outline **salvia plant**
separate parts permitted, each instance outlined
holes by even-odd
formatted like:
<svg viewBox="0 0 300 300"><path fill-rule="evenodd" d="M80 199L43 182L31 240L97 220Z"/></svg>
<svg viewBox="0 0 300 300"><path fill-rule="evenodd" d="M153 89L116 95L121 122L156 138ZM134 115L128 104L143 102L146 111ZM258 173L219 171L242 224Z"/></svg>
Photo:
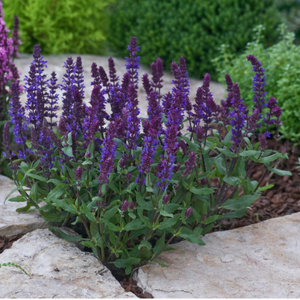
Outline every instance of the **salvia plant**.
<svg viewBox="0 0 300 300"><path fill-rule="evenodd" d="M19 80L20 75L16 67L13 62L14 58L15 58L19 55L18 50L18 45L20 44L18 28L18 19L15 15L15 21L13 33L11 38L8 37L9 30L8 30L3 19L2 4L0 0L0 128L2 132L5 121L9 120L9 114L8 114L10 98L11 98L10 89L11 83ZM2 153L2 141L0 136L1 145L0 149ZM2 159L0 156L0 166L2 166Z"/></svg>
<svg viewBox="0 0 300 300"><path fill-rule="evenodd" d="M198 88L193 105L189 93L189 79L185 59L181 57L178 64L174 62L170 66L174 77L172 91L162 95L163 77L163 61L159 58L151 64L152 75L142 75L142 83L147 95L148 107L148 118L140 118L138 105L139 61L137 39L133 36L128 47L129 55L126 59L126 71L121 80L117 75L113 58L108 58L109 74L94 62L91 67L93 90L88 104L84 103L85 87L83 83L83 71L81 57L74 61L70 56L64 64L65 72L62 83L58 84L55 72L48 78L44 72L46 63L37 44L34 49L29 75L25 77L25 88L27 99L25 110L20 103L20 89L18 81L13 82L10 112L13 125L15 143L21 147L18 160L13 160L8 132L9 124L5 124L3 135L5 155L10 162L16 187L20 194L9 201L25 202L26 206L18 211L36 209L52 226L52 230L69 241L79 241L85 246L91 248L95 256L104 264L112 263L129 274L133 268L143 265L150 261L165 265L157 259L161 252L173 249L169 246L174 238L182 238L192 243L204 245L200 237L211 230L215 222L224 218L237 218L243 216L251 204L260 197L260 192L272 186L260 187L268 170L280 175L291 174L273 167L278 159L287 158L287 155L267 147L268 130L256 137L255 130L263 124L280 126L281 111L275 98L266 99L264 90L265 76L260 62L253 56L247 56L256 72L253 82L255 93L253 109L250 113L241 96L238 84L233 82L227 73L226 77L228 96L218 106L214 101L210 89L210 74L205 74L202 86ZM86 234L71 237L60 231L59 227L75 225L84 227ZM266 170L259 182L250 180L249 176L255 164L265 164ZM57 118L58 89L62 90L63 108L61 118ZM107 104L111 106L111 115L106 112ZM29 130L31 139L27 139Z"/></svg>

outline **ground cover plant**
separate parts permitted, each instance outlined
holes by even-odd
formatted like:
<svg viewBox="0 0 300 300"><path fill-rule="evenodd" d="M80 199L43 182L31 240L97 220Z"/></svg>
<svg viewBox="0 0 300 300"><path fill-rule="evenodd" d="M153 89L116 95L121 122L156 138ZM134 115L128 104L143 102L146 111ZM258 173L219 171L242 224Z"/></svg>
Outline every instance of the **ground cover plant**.
<svg viewBox="0 0 300 300"><path fill-rule="evenodd" d="M53 223L50 229L70 241L77 240L90 249L102 263L125 269L126 274L130 274L134 268L153 260L163 265L157 258L161 252L173 249L168 245L178 236L198 245L205 245L198 235L207 233L213 226L215 221L225 218L237 218L244 215L249 205L259 198L260 192L273 186L260 186L268 171L281 175L290 175L290 173L276 169L274 165L278 159L287 158L285 154L267 148L268 131L255 136L256 129L263 123L279 127L281 111L275 98L265 99L263 70L259 61L253 56L248 57L257 72L253 80L255 92L255 104L250 114L241 97L238 84L233 82L227 73L226 77L228 96L219 106L214 101L209 89L210 75L206 74L195 98L195 104L191 103L189 92L189 80L185 59L181 57L178 64L172 62L171 69L174 75L173 88L168 94L161 95L163 80L163 63L159 57L151 64L152 76L144 73L142 81L148 100L148 118L139 118L138 97L138 77L139 61L137 40L134 36L130 41L125 74L121 81L117 76L113 59L109 58L109 74L95 63L91 66L93 91L88 105L83 103L84 94L82 59L78 56L75 62L69 57L64 66L66 70L62 84L58 84L55 72L48 78L45 73L46 62L41 55L40 47L35 45L29 74L25 77L27 100L24 110L19 101L20 91L18 80L12 84L12 98L10 112L13 125L14 141L21 147L18 160L13 160L9 135L9 123L4 124L3 137L5 155L10 162L16 187L20 194L8 201L24 202L25 206L17 211L37 210L48 221ZM75 237L68 236L59 230L59 226L81 224L86 232ZM263 164L267 168L258 181L250 180L249 175L255 164ZM56 115L59 88L63 91L63 110L60 120ZM110 115L105 111L108 103L113 111ZM32 134L30 139L26 138L28 130ZM185 123L189 128L183 131Z"/></svg>
<svg viewBox="0 0 300 300"><path fill-rule="evenodd" d="M215 56L220 45L226 43L230 45L230 51L234 53L241 53L252 35L252 28L260 24L265 26L266 45L270 45L277 41L278 34L275 30L279 23L280 14L276 7L275 1L271 0L260 1L256 0L216 0L212 1L192 0L185 1L177 0L164 1L154 0L118 0L111 7L111 19L108 39L111 50L120 57L126 56L126 46L131 36L136 36L141 46L141 62L148 65L158 56L163 60L165 65L169 66L174 58L184 55L189 71L189 75L198 78L202 78L207 71L215 81L218 76L211 61Z"/></svg>
<svg viewBox="0 0 300 300"><path fill-rule="evenodd" d="M246 56L252 54L259 58L263 64L265 74L268 79L265 88L267 95L271 95L277 98L279 105L283 111L281 118L283 126L280 126L280 132L284 137L296 143L299 143L300 137L300 126L299 122L300 112L300 65L299 61L300 47L294 44L295 34L290 32L286 32L286 26L282 24L278 29L280 32L280 39L278 43L266 49L262 42L264 38L264 27L261 25L255 28L255 37L254 41L248 44L244 53L238 56L232 55L225 44L221 48L221 55L214 60L218 70L220 83L226 84L224 76L228 71L234 81L239 80L240 90L246 104L251 107L253 103L254 92L248 92L251 87L251 75L253 72L244 66L251 63L247 61ZM272 129L272 133L275 133L275 128Z"/></svg>
<svg viewBox="0 0 300 300"><path fill-rule="evenodd" d="M14 15L18 15L22 25L20 29L22 38L22 44L19 50L23 53L32 53L33 46L38 43L42 47L45 54L72 53L78 53L101 54L105 51L105 45L109 24L108 12L105 8L114 2L114 0L67 0L63 1L51 0L2 0L4 5L5 19L9 27L12 27L12 22Z"/></svg>
<svg viewBox="0 0 300 300"><path fill-rule="evenodd" d="M20 43L19 36L18 26L19 24L17 16L14 17L14 22L13 31L10 38L9 35L9 30L6 25L3 18L2 4L0 0L0 131L2 132L4 125L7 120L10 120L8 112L9 110L9 104L11 95L9 91L12 82L19 80L20 75L13 61L19 54L18 51L18 47ZM0 158L0 173L4 173L6 175L11 175L10 168L7 168L7 162L3 159L2 154L3 150L2 145L2 135L0 138L0 149L1 153Z"/></svg>

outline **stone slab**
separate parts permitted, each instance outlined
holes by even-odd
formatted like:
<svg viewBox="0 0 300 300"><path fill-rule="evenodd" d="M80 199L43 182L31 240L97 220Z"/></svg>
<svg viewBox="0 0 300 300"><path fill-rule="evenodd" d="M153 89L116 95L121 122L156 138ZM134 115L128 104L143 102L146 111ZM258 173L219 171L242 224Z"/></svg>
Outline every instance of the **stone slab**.
<svg viewBox="0 0 300 300"><path fill-rule="evenodd" d="M16 267L4 267L0 268L0 298L137 298L133 293L126 293L119 283L112 275L110 271L105 267L90 253L80 251L75 245L57 237L47 229L39 229L27 234L13 244L11 248L5 250L0 256L0 263L11 262L21 266L31 276L29 277Z"/></svg>
<svg viewBox="0 0 300 300"><path fill-rule="evenodd" d="M249 226L232 230L207 234L203 239L207 246L199 246L185 241L172 245L176 250L163 253L159 258L170 267L164 268L156 264L150 264L141 268L136 276L137 284L156 298L300 298L300 212L287 216L273 219Z"/></svg>
<svg viewBox="0 0 300 300"><path fill-rule="evenodd" d="M15 235L21 234L25 234L39 228L45 228L47 227L46 223L42 217L40 216L38 212L33 212L19 213L15 209L26 206L26 202L9 202L7 199L5 203L5 199L10 192L15 188L15 185L11 183L12 180L0 174L0 236L4 236L9 237ZM15 197L19 195L18 191L15 191L9 198Z"/></svg>
<svg viewBox="0 0 300 300"><path fill-rule="evenodd" d="M85 103L88 103L91 95L92 89L91 83L92 79L91 74L91 66L93 62L96 62L98 66L103 66L108 75L108 57L92 55L80 55L82 58L84 73L84 83L86 88L85 97ZM61 84L63 75L65 71L63 67L65 61L70 55L75 62L78 54L62 54L60 55L53 55L45 56L44 58L47 62L48 68L44 71L49 75L54 71L57 73L58 83ZM148 73L151 80L151 70L147 66L141 65L139 71L139 88L138 93L140 113L141 117L147 117L147 107L146 94L143 88L141 79L143 74ZM25 75L28 75L29 68L32 61L33 60L32 55L26 54L21 54L19 58L15 60L15 64L21 74L21 79L23 80ZM210 88L216 102L218 102L224 97L225 91L221 83L211 82ZM162 94L164 94L172 90L172 80L174 79L172 73L168 72L164 72ZM202 80L190 79L190 99L193 104L195 99L197 89L202 85ZM118 77L119 76L121 80L126 70L126 59L114 58ZM61 115L62 103L61 92L58 90L59 98L59 108L58 115ZM23 105L26 103L26 96L24 92L20 98ZM170 71L170 66L164 66L164 70ZM110 114L110 105L107 105L107 110ZM179 58L174 58L174 60L178 60ZM25 84L22 80L21 84Z"/></svg>

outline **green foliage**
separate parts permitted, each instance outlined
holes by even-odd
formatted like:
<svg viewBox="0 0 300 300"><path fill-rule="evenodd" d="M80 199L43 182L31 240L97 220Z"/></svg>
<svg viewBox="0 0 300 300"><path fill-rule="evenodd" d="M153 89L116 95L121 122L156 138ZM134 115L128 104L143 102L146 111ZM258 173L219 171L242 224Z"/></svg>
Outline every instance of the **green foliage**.
<svg viewBox="0 0 300 300"><path fill-rule="evenodd" d="M299 121L300 115L300 47L294 44L294 33L285 33L286 26L282 24L279 28L280 33L280 41L276 44L266 49L262 43L264 26L260 25L254 29L256 35L254 41L248 44L244 53L238 56L229 53L227 45L221 45L221 55L214 60L219 74L219 80L225 84L224 77L226 73L230 73L233 82L238 82L242 96L246 104L251 107L253 104L254 91L249 93L252 85L252 76L256 74L250 69L244 67L248 65L251 66L251 63L247 61L246 55L253 55L258 58L264 68L267 81L265 89L267 91L266 98L273 97L277 99L279 105L283 111L281 118L283 125L279 130L284 137L298 143L300 138L300 125Z"/></svg>
<svg viewBox="0 0 300 300"><path fill-rule="evenodd" d="M131 36L136 36L141 47L141 62L150 65L158 55L163 61L167 71L173 59L184 55L187 62L190 76L202 78L208 71L212 77L216 79L216 73L210 59L214 58L218 47L223 43L230 43L230 50L234 53L241 52L251 37L251 30L254 26L262 23L266 28L267 43L269 44L276 40L277 34L275 30L280 17L273 0L262 1L258 0L230 0L226 1L220 0L209 1L195 0L182 1L178 0L165 1L153 0L119 0L112 10L109 40L112 50L121 57L127 56L126 45Z"/></svg>
<svg viewBox="0 0 300 300"><path fill-rule="evenodd" d="M294 32L295 34L295 38L296 44L299 44L300 40L300 1L298 0L277 0L277 6L281 14L283 22L288 26L288 30Z"/></svg>
<svg viewBox="0 0 300 300"><path fill-rule="evenodd" d="M32 53L33 46L38 43L43 50L44 54L73 53L103 54L106 36L109 25L108 14L106 10L107 5L111 4L115 0L66 0L62 1L54 0L3 0L4 17L8 27L13 28L13 15L18 15L20 22L20 36L22 40L22 45L20 45L20 52Z"/></svg>
<svg viewBox="0 0 300 300"><path fill-rule="evenodd" d="M18 268L28 276L29 276L27 272L19 265L17 265L13 263L7 262L9 263L5 263L1 264L0 262L0 268L6 266L10 267L14 267Z"/></svg>

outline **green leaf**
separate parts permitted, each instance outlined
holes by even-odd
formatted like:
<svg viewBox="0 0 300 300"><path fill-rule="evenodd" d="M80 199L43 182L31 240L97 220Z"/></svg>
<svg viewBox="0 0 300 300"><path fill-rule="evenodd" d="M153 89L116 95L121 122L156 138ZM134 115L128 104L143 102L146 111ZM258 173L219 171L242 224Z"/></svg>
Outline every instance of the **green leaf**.
<svg viewBox="0 0 300 300"><path fill-rule="evenodd" d="M226 149L221 148L217 147L215 148L217 149L223 154L227 157L236 157L238 156L234 153Z"/></svg>
<svg viewBox="0 0 300 300"><path fill-rule="evenodd" d="M11 198L7 201L14 202L26 202L26 198L25 200L22 196L18 196Z"/></svg>
<svg viewBox="0 0 300 300"><path fill-rule="evenodd" d="M271 185L267 185L263 187L258 188L257 191L257 192L261 192L272 188L273 187L275 186L272 184Z"/></svg>
<svg viewBox="0 0 300 300"><path fill-rule="evenodd" d="M223 142L226 146L230 146L227 144L230 143L230 142L232 138L232 131L230 130L225 137L223 141Z"/></svg>
<svg viewBox="0 0 300 300"><path fill-rule="evenodd" d="M156 259L152 261L156 263L157 263L162 267L167 267L169 266L165 264L160 260Z"/></svg>
<svg viewBox="0 0 300 300"><path fill-rule="evenodd" d="M155 247L153 249L154 256L158 254L162 249L165 245L165 232L161 237L156 243Z"/></svg>
<svg viewBox="0 0 300 300"><path fill-rule="evenodd" d="M192 186L190 189L190 190L193 194L200 195L209 195L214 193L214 190L211 188L203 187L205 188L196 189L196 188Z"/></svg>
<svg viewBox="0 0 300 300"><path fill-rule="evenodd" d="M147 227L152 228L152 226L148 218L143 215L143 210L142 208L138 208L138 210L137 208L138 214L140 218Z"/></svg>
<svg viewBox="0 0 300 300"><path fill-rule="evenodd" d="M252 150L247 150L245 151L244 151L240 153L239 152L239 156L244 157L251 157L258 156L260 153L260 151Z"/></svg>
<svg viewBox="0 0 300 300"><path fill-rule="evenodd" d="M120 192L116 186L115 186L113 182L111 182L107 185L117 194L120 194Z"/></svg>
<svg viewBox="0 0 300 300"><path fill-rule="evenodd" d="M257 200L260 196L260 194L255 194L251 195L245 195L240 197L236 199L230 199L228 200L222 205L219 207L235 211L243 209L247 207Z"/></svg>
<svg viewBox="0 0 300 300"><path fill-rule="evenodd" d="M226 169L223 157L220 156L215 158L215 163L216 167L220 174L225 175L226 173Z"/></svg>
<svg viewBox="0 0 300 300"><path fill-rule="evenodd" d="M55 199L59 199L63 194L67 188L67 185L64 183L62 183L58 185L52 190L51 190L47 197L46 201L49 202L53 201Z"/></svg>
<svg viewBox="0 0 300 300"><path fill-rule="evenodd" d="M216 220L220 218L220 216L218 215L214 215L209 217L203 221L203 224L206 224L204 225L209 224L215 222Z"/></svg>
<svg viewBox="0 0 300 300"><path fill-rule="evenodd" d="M105 224L109 227L109 229L115 232L120 230L119 226L116 225L104 219L105 220L103 220Z"/></svg>
<svg viewBox="0 0 300 300"><path fill-rule="evenodd" d="M46 182L46 179L44 177L34 174L30 172L28 172L33 170L30 170L26 173L24 177L31 177L40 181L45 182Z"/></svg>
<svg viewBox="0 0 300 300"><path fill-rule="evenodd" d="M259 159L259 163L268 163L273 161L279 158L280 156L281 158L281 154L279 153L275 153L275 154Z"/></svg>
<svg viewBox="0 0 300 300"><path fill-rule="evenodd" d="M159 212L162 216L169 217L173 218L174 216L174 215L163 210L159 210L161 211Z"/></svg>
<svg viewBox="0 0 300 300"><path fill-rule="evenodd" d="M167 220L163 221L159 224L159 229L163 229L170 228L174 225L175 225L178 220L180 216L181 215L177 215L173 218L168 218Z"/></svg>
<svg viewBox="0 0 300 300"><path fill-rule="evenodd" d="M145 225L141 219L136 219L127 224L126 225L124 228L125 231L135 230L140 229L144 227L145 227Z"/></svg>
<svg viewBox="0 0 300 300"><path fill-rule="evenodd" d="M5 203L5 202L9 196L13 194L14 192L18 190L18 188L16 187L14 188L13 188L11 192L6 196L4 203Z"/></svg>
<svg viewBox="0 0 300 300"><path fill-rule="evenodd" d="M82 236L81 235L71 236L65 233L58 227L53 226L49 226L48 229L52 231L53 233L59 237L60 237L66 240L67 241L71 242L75 242L81 240L82 238Z"/></svg>
<svg viewBox="0 0 300 300"><path fill-rule="evenodd" d="M139 192L136 192L136 197L138 205L139 203L140 208L142 208L144 210L152 211L153 209L152 203L151 202L147 202L144 200Z"/></svg>
<svg viewBox="0 0 300 300"><path fill-rule="evenodd" d="M129 266L131 266L138 265L141 261L141 259L140 258L130 257L128 258L122 259L118 259L113 262L114 265L118 268L125 268Z"/></svg>
<svg viewBox="0 0 300 300"><path fill-rule="evenodd" d="M246 208L232 212L222 215L223 220L225 218L239 218L243 217L246 212L247 212L248 208Z"/></svg>
<svg viewBox="0 0 300 300"><path fill-rule="evenodd" d="M223 179L223 181L227 183L232 186L236 186L235 187L239 185L240 183L241 182L239 178L232 176L227 177L226 175Z"/></svg>
<svg viewBox="0 0 300 300"><path fill-rule="evenodd" d="M289 171L286 171L273 168L268 169L275 174L276 174L280 176L290 176L293 174Z"/></svg>
<svg viewBox="0 0 300 300"><path fill-rule="evenodd" d="M184 234L180 233L179 236L180 237L181 237L192 243L200 245L205 245L205 244L199 237L194 235L195 234Z"/></svg>
<svg viewBox="0 0 300 300"><path fill-rule="evenodd" d="M87 207L85 203L82 201L82 204L81 204L83 208L85 216L92 222L96 222L96 221L95 217Z"/></svg>
<svg viewBox="0 0 300 300"><path fill-rule="evenodd" d="M73 154L72 147L71 146L67 146L67 147L62 148L62 150L66 155L70 157L74 157Z"/></svg>
<svg viewBox="0 0 300 300"><path fill-rule="evenodd" d="M28 204L24 207L16 209L16 211L22 213L20 212L25 212L29 210L31 206L31 204L30 203L26 203Z"/></svg>
<svg viewBox="0 0 300 300"><path fill-rule="evenodd" d="M108 220L112 217L117 213L118 209L115 205L114 207L113 207L105 212L104 214L104 218Z"/></svg>
<svg viewBox="0 0 300 300"><path fill-rule="evenodd" d="M46 212L40 211L41 216L47 221L60 223L60 222L64 221L65 217L65 215L59 214L48 212Z"/></svg>
<svg viewBox="0 0 300 300"><path fill-rule="evenodd" d="M149 251L152 247L152 246L150 242L145 240L142 240L139 245L138 248L139 251L142 247L146 247Z"/></svg>

